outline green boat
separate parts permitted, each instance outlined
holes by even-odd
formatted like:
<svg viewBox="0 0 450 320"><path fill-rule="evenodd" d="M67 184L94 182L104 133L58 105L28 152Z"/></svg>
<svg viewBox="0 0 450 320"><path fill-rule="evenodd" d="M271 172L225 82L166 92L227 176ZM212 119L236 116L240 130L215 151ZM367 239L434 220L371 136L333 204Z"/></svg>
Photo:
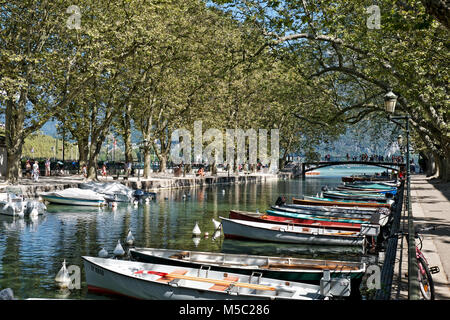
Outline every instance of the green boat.
<svg viewBox="0 0 450 320"><path fill-rule="evenodd" d="M331 277L339 277L343 276L353 279L361 279L366 270L366 264L361 262L340 261L296 258L290 257L281 257L239 254L235 254L167 249L149 248L131 248L130 253L132 258L139 261L144 262L194 268L198 268L202 266L209 266L211 270L234 273L238 273L250 275L255 273L262 274L262 277L278 279L289 281L304 281L319 282L323 275L323 270L331 270Z"/></svg>

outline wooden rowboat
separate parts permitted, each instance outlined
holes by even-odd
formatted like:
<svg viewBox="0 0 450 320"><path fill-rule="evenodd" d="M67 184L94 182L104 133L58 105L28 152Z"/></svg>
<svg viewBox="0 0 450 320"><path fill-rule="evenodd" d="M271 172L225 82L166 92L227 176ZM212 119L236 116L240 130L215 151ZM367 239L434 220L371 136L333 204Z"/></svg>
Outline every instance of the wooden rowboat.
<svg viewBox="0 0 450 320"><path fill-rule="evenodd" d="M326 245L359 246L363 247L365 243L365 235L362 228L360 232L347 231L345 230L318 228L294 226L286 226L270 223L264 223L249 221L230 219L220 217L225 238L240 239L248 239L273 242L292 243Z"/></svg>
<svg viewBox="0 0 450 320"><path fill-rule="evenodd" d="M309 211L302 209L295 208L284 206L271 206L271 209L278 211L295 213L310 216L316 216L331 217L350 220L352 219L361 220L365 220L369 221L373 216L379 214L376 212L354 213L347 212L333 211ZM350 221L342 221L345 222L352 222Z"/></svg>
<svg viewBox="0 0 450 320"><path fill-rule="evenodd" d="M359 213L370 213L377 212L383 210L388 211L390 210L386 208L366 207L354 207L332 206L324 206L310 205L292 204L288 204L284 204L279 207L285 207L290 208L301 209L307 212L315 211L336 212Z"/></svg>
<svg viewBox="0 0 450 320"><path fill-rule="evenodd" d="M385 203L389 199L383 194L384 195L372 194L356 194L348 192L331 190L323 192L323 196L327 198L334 199L354 200L363 201L380 202Z"/></svg>
<svg viewBox="0 0 450 320"><path fill-rule="evenodd" d="M327 228L344 230L359 231L361 227L361 223L340 222L340 220L329 220L318 218L313 216L310 218L303 218L283 216L268 215L268 214L230 210L229 218L233 219L260 222L265 222L277 224L289 224L301 226L307 226Z"/></svg>
<svg viewBox="0 0 450 320"><path fill-rule="evenodd" d="M369 224L378 225L382 226L386 224L388 220L388 216L383 216L378 213L373 213L373 215L368 218L364 217L356 218L346 218L339 216L335 216L331 215L327 216L309 216L312 218L319 218L326 219L329 221L343 222L350 223ZM266 213L271 216L287 217L292 218L301 218L305 216L304 214L295 212L295 210L267 210ZM334 212L330 214L335 214Z"/></svg>
<svg viewBox="0 0 450 320"><path fill-rule="evenodd" d="M129 250L132 258L142 262L179 266L193 268L199 268L203 265L211 266L211 270L244 274L249 275L254 272L259 272L265 277L291 281L312 281L319 282L322 276L324 270L331 270L331 277L339 277L344 276L353 279L361 278L366 269L365 263L312 259L306 259L287 257L280 257L240 254L192 251L150 248L134 248Z"/></svg>
<svg viewBox="0 0 450 320"><path fill-rule="evenodd" d="M320 206L332 206L355 207L366 207L379 208L383 207L386 208L390 208L392 204L388 203L382 203L360 202L351 202L333 201L319 200L299 199L293 198L292 201L295 204L315 205Z"/></svg>
<svg viewBox="0 0 450 320"><path fill-rule="evenodd" d="M235 300L264 299L313 300L324 299L320 294L320 287L316 285L265 278L255 274L247 275L217 271L201 268L192 268L158 264L152 264L129 261L91 257L83 256L87 284L90 291L111 294L116 294L133 298L142 299L173 300L200 300L211 299L220 300L231 299Z"/></svg>

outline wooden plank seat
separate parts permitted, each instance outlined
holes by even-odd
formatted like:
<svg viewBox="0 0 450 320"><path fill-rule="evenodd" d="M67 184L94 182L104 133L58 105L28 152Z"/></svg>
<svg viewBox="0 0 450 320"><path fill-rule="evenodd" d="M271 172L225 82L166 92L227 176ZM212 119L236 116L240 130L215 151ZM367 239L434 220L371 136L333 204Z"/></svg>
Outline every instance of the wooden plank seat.
<svg viewBox="0 0 450 320"><path fill-rule="evenodd" d="M225 284L214 284L211 288L210 286L210 290L224 291L230 286L229 284L223 285ZM238 276L226 276L222 279L224 280L236 282L240 279L239 278Z"/></svg>
<svg viewBox="0 0 450 320"><path fill-rule="evenodd" d="M175 278L169 276L172 275L184 275L189 271L182 269L177 269L167 275L163 276L162 277L157 279L156 281L160 282L167 283L173 280Z"/></svg>

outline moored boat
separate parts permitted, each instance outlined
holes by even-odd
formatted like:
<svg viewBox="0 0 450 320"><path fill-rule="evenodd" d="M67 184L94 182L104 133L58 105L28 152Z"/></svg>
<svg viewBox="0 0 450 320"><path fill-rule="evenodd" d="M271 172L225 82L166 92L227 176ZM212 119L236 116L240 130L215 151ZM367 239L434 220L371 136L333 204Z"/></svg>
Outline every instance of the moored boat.
<svg viewBox="0 0 450 320"><path fill-rule="evenodd" d="M382 208L380 207L390 208L392 204L388 203L380 203L368 202L346 201L338 201L326 200L321 198L309 197L313 199L301 199L293 198L292 200L293 204L304 204L308 205L329 206L333 206L356 207L363 207Z"/></svg>
<svg viewBox="0 0 450 320"><path fill-rule="evenodd" d="M194 268L199 268L203 265L211 266L212 270L245 274L249 275L254 272L259 272L265 277L291 281L314 281L319 282L322 276L324 270L331 270L331 277L339 277L343 276L355 279L362 277L366 269L365 263L357 262L311 259L307 259L287 257L262 256L258 255L236 254L179 250L151 248L133 248L129 250L132 258L142 262L180 266Z"/></svg>
<svg viewBox="0 0 450 320"><path fill-rule="evenodd" d="M85 206L102 206L106 204L104 197L100 194L91 190L86 190L78 188L70 188L59 191L55 191L43 193L40 195L42 199L51 203L60 204L70 205Z"/></svg>
<svg viewBox="0 0 450 320"><path fill-rule="evenodd" d="M283 216L278 216L260 213L239 211L235 210L230 210L229 218L232 219L252 221L259 222L265 222L277 224L289 224L303 226L308 226L346 230L359 231L361 227L361 223L346 222L342 222L338 219L334 220L323 219L319 218L313 216L308 218L303 218Z"/></svg>
<svg viewBox="0 0 450 320"><path fill-rule="evenodd" d="M327 198L334 199L356 200L361 201L382 202L386 202L388 199L386 195L385 194L381 195L377 194L365 194L363 193L357 194L349 192L341 191L329 190L331 191L327 191L323 192L323 196Z"/></svg>
<svg viewBox="0 0 450 320"><path fill-rule="evenodd" d="M380 225L382 226L386 224L388 220L388 216L382 215L379 213L373 213L369 215L364 215L364 216L356 214L336 213L333 212L329 213L324 212L328 215L324 216L310 215L311 218L317 218L330 221L343 222L350 223L369 224ZM295 209L285 209L281 210L268 210L266 211L268 215L294 218L298 218L306 216L305 214L296 212ZM347 217L344 215L348 215Z"/></svg>
<svg viewBox="0 0 450 320"><path fill-rule="evenodd" d="M352 219L365 220L369 221L373 216L377 214L377 212L363 212L359 213L359 212L355 213L343 211L316 211L310 210L312 211L285 206L271 206L271 209L277 211L288 212L311 216L317 216L332 217L346 219Z"/></svg>
<svg viewBox="0 0 450 320"><path fill-rule="evenodd" d="M316 285L266 278L256 274L247 275L210 270L206 268L194 268L119 260L90 257L83 256L87 284L90 291L121 295L137 299L180 300L216 299L220 300L231 299L236 300L263 299L315 300L324 298L320 293L320 287Z"/></svg>
<svg viewBox="0 0 450 320"><path fill-rule="evenodd" d="M364 246L365 236L364 232L371 230L371 228L365 229L361 228L361 232L348 231L333 229L318 228L294 226L285 226L277 224L230 219L220 217L225 238L243 239L247 239L276 242L291 243L314 244L339 245Z"/></svg>

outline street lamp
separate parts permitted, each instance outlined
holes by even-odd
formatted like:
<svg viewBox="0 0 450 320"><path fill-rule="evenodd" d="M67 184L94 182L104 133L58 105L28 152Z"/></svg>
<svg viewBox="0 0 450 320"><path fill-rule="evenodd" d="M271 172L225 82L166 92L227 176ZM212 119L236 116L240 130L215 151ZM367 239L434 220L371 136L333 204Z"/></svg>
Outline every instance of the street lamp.
<svg viewBox="0 0 450 320"><path fill-rule="evenodd" d="M392 116L395 111L396 102L398 97L390 90L384 97L384 105L389 119L406 130L406 168L407 198L408 224L408 284L409 300L419 300L419 284L416 276L418 273L418 268L415 247L415 235L413 221L411 202L410 165L409 155L410 151L409 138L409 122L410 116L407 114L403 116ZM400 147L403 143L403 138L400 134L397 139ZM405 120L405 128L395 120Z"/></svg>
<svg viewBox="0 0 450 320"><path fill-rule="evenodd" d="M384 104L386 112L390 113L388 114L392 114L394 113L397 100L398 97L391 91L389 91L384 97Z"/></svg>

